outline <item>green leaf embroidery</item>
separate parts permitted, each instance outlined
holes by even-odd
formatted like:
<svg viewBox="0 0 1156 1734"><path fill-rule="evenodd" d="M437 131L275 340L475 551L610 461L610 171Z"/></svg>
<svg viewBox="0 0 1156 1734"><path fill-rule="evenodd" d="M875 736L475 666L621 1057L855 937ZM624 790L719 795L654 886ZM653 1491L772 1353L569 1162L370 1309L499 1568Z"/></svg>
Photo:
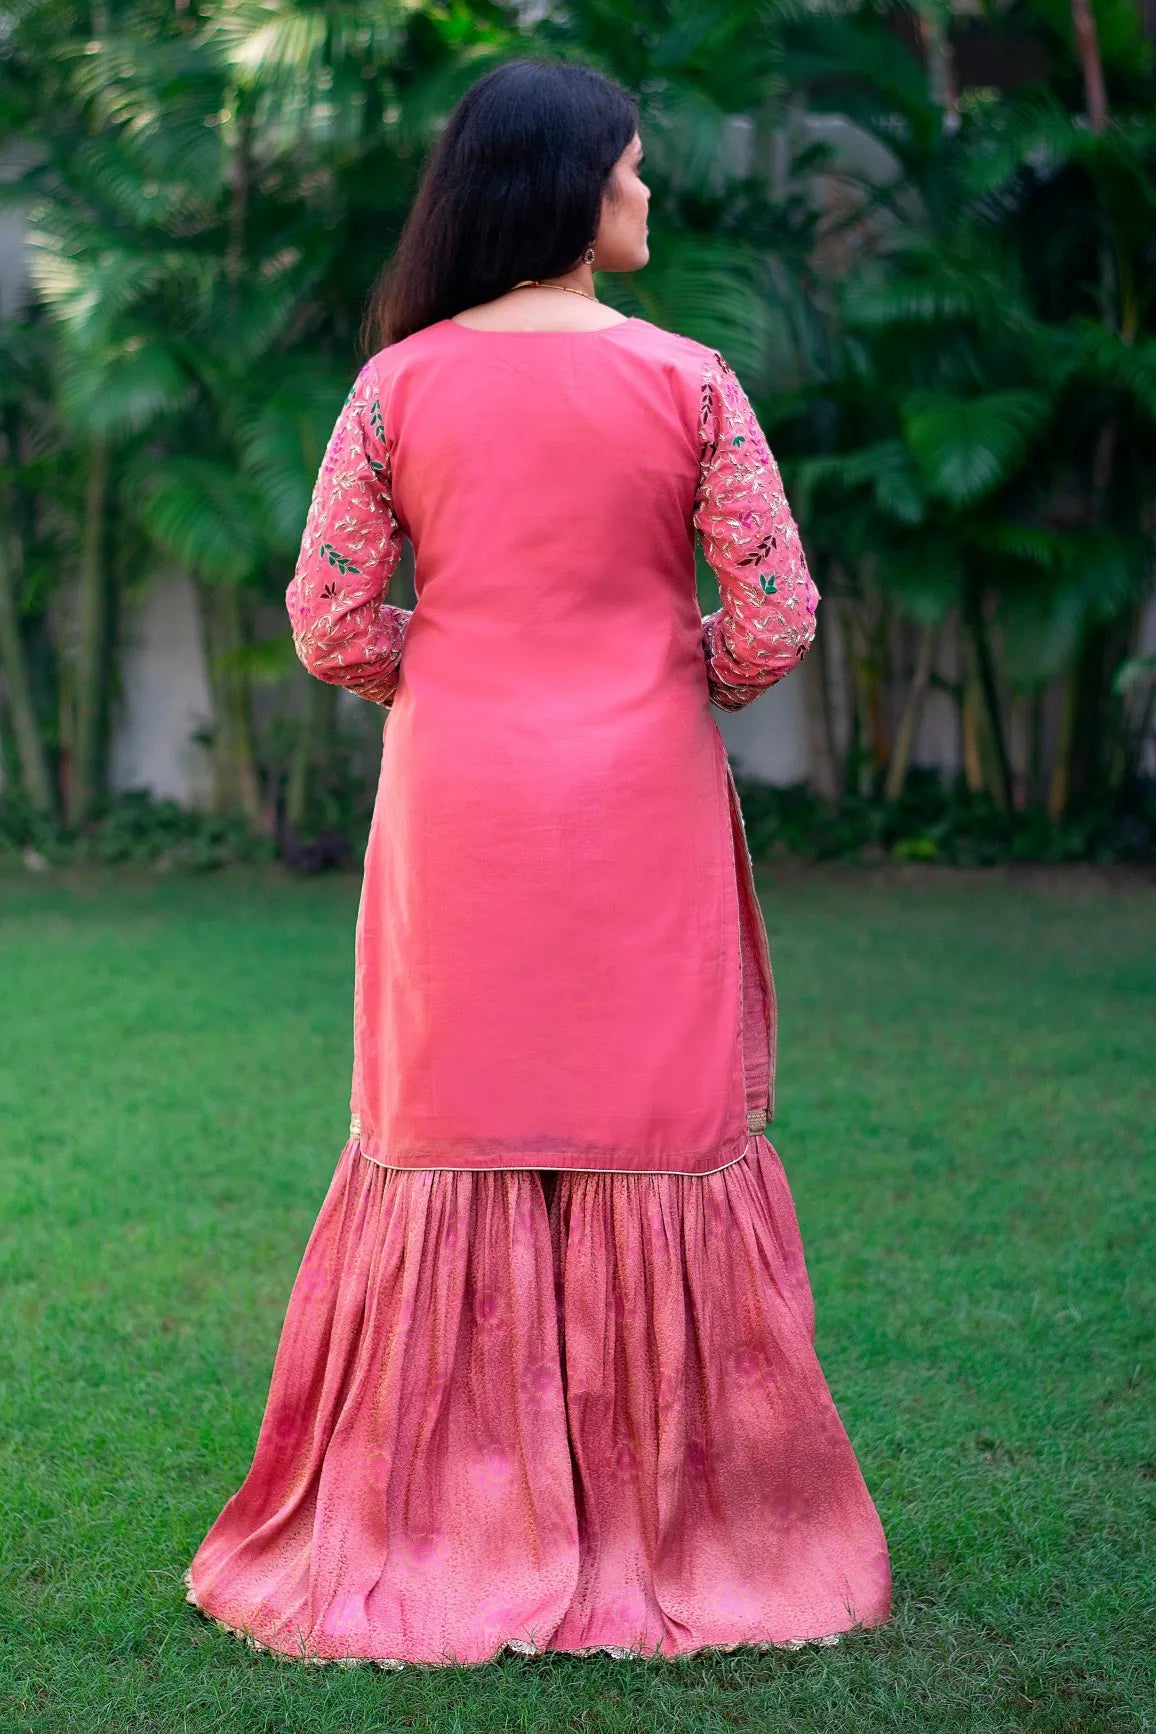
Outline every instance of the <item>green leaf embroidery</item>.
<svg viewBox="0 0 1156 1734"><path fill-rule="evenodd" d="M349 574L360 575L360 568L350 560L348 556L343 555L334 547L327 543L323 543L320 550L321 555L344 576Z"/></svg>
<svg viewBox="0 0 1156 1734"><path fill-rule="evenodd" d="M760 585L764 594L768 596L777 593L777 588L776 579L773 575L761 574L759 576Z"/></svg>
<svg viewBox="0 0 1156 1734"><path fill-rule="evenodd" d="M384 441L384 426L379 399L374 399L370 408L370 420L372 431L378 439Z"/></svg>
<svg viewBox="0 0 1156 1734"><path fill-rule="evenodd" d="M738 434L733 436L732 441L732 445L736 447L741 446L746 440L747 435Z"/></svg>

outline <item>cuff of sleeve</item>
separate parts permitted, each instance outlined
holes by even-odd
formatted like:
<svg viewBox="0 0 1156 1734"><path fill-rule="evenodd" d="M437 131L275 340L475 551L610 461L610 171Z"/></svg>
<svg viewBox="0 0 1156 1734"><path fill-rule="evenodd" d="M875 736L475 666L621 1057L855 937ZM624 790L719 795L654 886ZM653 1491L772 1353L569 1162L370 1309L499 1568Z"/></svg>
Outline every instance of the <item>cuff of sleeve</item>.
<svg viewBox="0 0 1156 1734"><path fill-rule="evenodd" d="M736 687L729 685L720 678L717 672L720 648L719 637L725 613L720 609L702 618L701 641L707 677L709 700L715 707L728 712L735 712L748 704L766 688L762 685ZM725 644L722 649L725 654Z"/></svg>

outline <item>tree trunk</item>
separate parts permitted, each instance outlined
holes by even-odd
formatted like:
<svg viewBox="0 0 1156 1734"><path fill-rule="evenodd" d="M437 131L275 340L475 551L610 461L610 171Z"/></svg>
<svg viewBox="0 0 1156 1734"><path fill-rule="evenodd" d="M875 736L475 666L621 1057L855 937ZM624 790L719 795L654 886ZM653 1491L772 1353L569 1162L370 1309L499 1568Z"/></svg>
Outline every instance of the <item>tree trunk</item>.
<svg viewBox="0 0 1156 1734"><path fill-rule="evenodd" d="M870 702L865 664L862 625L858 603L848 601L844 613L846 627L844 640L848 653L850 685L853 697L852 712L852 731L849 744L848 786L859 796L868 797L871 792Z"/></svg>
<svg viewBox="0 0 1156 1734"><path fill-rule="evenodd" d="M228 815L236 810L234 780L232 776L232 762L227 740L228 720L217 628L215 586L198 580L196 585L198 598L206 669L212 705L212 722L210 747L212 775L212 811Z"/></svg>
<svg viewBox="0 0 1156 1734"><path fill-rule="evenodd" d="M312 753L310 718L312 694L306 689L302 694L286 784L284 815L285 824L298 834L302 831L308 806L308 799ZM299 686L302 682L295 680L294 684Z"/></svg>
<svg viewBox="0 0 1156 1734"><path fill-rule="evenodd" d="M981 716L991 762L990 781L993 796L1004 811L1011 812L1013 796L1011 767L1002 720L998 691L984 611L982 588L973 580L968 580L965 589L965 616L974 665Z"/></svg>
<svg viewBox="0 0 1156 1734"><path fill-rule="evenodd" d="M86 486L80 576L80 639L74 675L74 713L67 806L69 823L81 824L106 786L113 608L113 597L106 551L109 451L103 441L94 441L90 449Z"/></svg>
<svg viewBox="0 0 1156 1734"><path fill-rule="evenodd" d="M1129 752L1125 765L1123 788L1127 789L1141 782L1144 772L1145 751L1149 733L1156 718L1156 682L1151 682L1130 739Z"/></svg>
<svg viewBox="0 0 1156 1734"><path fill-rule="evenodd" d="M977 677L970 670L963 678L962 688L961 711L962 755L964 775L968 789L973 793L979 794L986 787L979 745L979 726L978 721L980 702Z"/></svg>
<svg viewBox="0 0 1156 1734"><path fill-rule="evenodd" d="M1121 721L1120 748L1112 767L1112 793L1117 800L1134 790L1142 777L1145 742L1156 702L1156 678L1149 681L1146 692L1133 697L1127 693L1119 694L1119 713ZM1134 603L1127 631L1123 660L1141 659L1145 619L1148 604L1147 597Z"/></svg>
<svg viewBox="0 0 1156 1734"><path fill-rule="evenodd" d="M822 657L823 682L829 722L836 797L854 787L852 772L857 735L856 706L848 623L849 603L846 596L846 576L839 564L832 561L824 593L822 625L810 655Z"/></svg>
<svg viewBox="0 0 1156 1734"><path fill-rule="evenodd" d="M0 522L0 667L5 679L7 700L20 768L23 793L37 811L51 813L54 805L52 781L48 757L33 701L31 684L19 622L14 576L6 527Z"/></svg>
<svg viewBox="0 0 1156 1734"><path fill-rule="evenodd" d="M864 563L859 597L846 602L845 611L849 627L847 635L855 697L856 749L854 789L863 797L873 797L879 777L890 756L887 726L883 710L883 678L890 610L874 586L874 560Z"/></svg>
<svg viewBox="0 0 1156 1734"><path fill-rule="evenodd" d="M1049 818L1058 823L1064 816L1068 807L1071 752L1075 731L1075 721L1077 706L1077 671L1074 664L1065 671L1061 713L1053 754L1052 771L1049 786L1047 809Z"/></svg>
<svg viewBox="0 0 1156 1734"><path fill-rule="evenodd" d="M1116 689L1115 674L1128 660L1134 640L1133 625L1139 609L1134 609L1127 618L1119 619L1109 625L1104 673L1102 716L1105 722L1101 767L1104 792L1113 808L1120 800L1126 785L1130 750L1131 717L1126 695Z"/></svg>
<svg viewBox="0 0 1156 1734"><path fill-rule="evenodd" d="M254 753L248 678L241 661L245 640L241 600L236 586L224 582L199 585L207 660L214 713L212 752L215 811L244 818L254 831L267 828Z"/></svg>
<svg viewBox="0 0 1156 1734"><path fill-rule="evenodd" d="M238 660L245 644L241 599L233 585L218 585L222 647L226 657L224 693L228 714L228 733L238 810L252 829L259 830L265 827L255 756L248 676Z"/></svg>
<svg viewBox="0 0 1156 1734"><path fill-rule="evenodd" d="M314 775L328 765L332 749L337 688L304 674L305 687L302 697L286 789L285 823L299 834L307 822Z"/></svg>
<svg viewBox="0 0 1156 1734"><path fill-rule="evenodd" d="M807 721L811 778L814 787L828 800L835 800L840 792L835 754L826 665L821 645L816 641L803 662L802 672Z"/></svg>
<svg viewBox="0 0 1156 1734"><path fill-rule="evenodd" d="M1033 808L1044 804L1046 798L1045 794L1043 768L1044 756L1044 688L1038 685L1031 693L1028 720L1028 756L1026 776L1026 805Z"/></svg>
<svg viewBox="0 0 1156 1734"><path fill-rule="evenodd" d="M1096 24L1089 0L1070 0L1076 44L1083 75L1087 119L1091 130L1096 134L1104 132L1108 118L1108 104Z"/></svg>
<svg viewBox="0 0 1156 1734"><path fill-rule="evenodd" d="M915 666L888 769L884 793L888 801L898 800L904 789L932 674L938 630L938 623L924 626L918 645Z"/></svg>
<svg viewBox="0 0 1156 1734"><path fill-rule="evenodd" d="M864 587L867 599L863 610L865 663L867 682L868 723L871 752L872 794L877 786L891 758L892 746L887 701L890 689L889 682L891 656L892 608L875 581L875 561L872 557Z"/></svg>
<svg viewBox="0 0 1156 1734"><path fill-rule="evenodd" d="M252 149L254 120L246 93L236 87L233 94L234 116L234 131L226 167L226 182L229 188L228 236L223 263L230 317L235 319L239 311L241 286L244 276L249 204L252 176Z"/></svg>
<svg viewBox="0 0 1156 1734"><path fill-rule="evenodd" d="M1085 629L1073 666L1074 700L1073 726L1069 747L1069 799L1086 800L1099 794L1105 786L1105 769L1114 748L1121 719L1118 703L1111 690L1110 670L1124 661L1125 647L1121 644L1120 629L1109 623L1095 622Z"/></svg>
<svg viewBox="0 0 1156 1734"><path fill-rule="evenodd" d="M942 111L944 131L953 132L959 125L958 95L953 51L944 17L937 11L920 11L917 16L917 27L924 52L928 94L931 102Z"/></svg>

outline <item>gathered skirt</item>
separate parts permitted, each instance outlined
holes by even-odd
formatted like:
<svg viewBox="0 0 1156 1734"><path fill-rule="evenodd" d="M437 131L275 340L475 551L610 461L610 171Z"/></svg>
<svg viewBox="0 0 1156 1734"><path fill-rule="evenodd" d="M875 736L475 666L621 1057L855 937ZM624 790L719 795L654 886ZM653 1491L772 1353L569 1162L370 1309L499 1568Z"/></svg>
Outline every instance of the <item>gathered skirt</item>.
<svg viewBox="0 0 1156 1734"><path fill-rule="evenodd" d="M793 1202L777 1151L761 1134L742 1159L706 1176L384 1168L350 1142L343 1151L292 1288L251 1469L207 1533L186 1573L189 1601L252 1644L306 1660L410 1664L485 1663L506 1649L675 1657L706 1648L815 1642L888 1618L891 1574L882 1527L815 1354L812 1299Z"/></svg>

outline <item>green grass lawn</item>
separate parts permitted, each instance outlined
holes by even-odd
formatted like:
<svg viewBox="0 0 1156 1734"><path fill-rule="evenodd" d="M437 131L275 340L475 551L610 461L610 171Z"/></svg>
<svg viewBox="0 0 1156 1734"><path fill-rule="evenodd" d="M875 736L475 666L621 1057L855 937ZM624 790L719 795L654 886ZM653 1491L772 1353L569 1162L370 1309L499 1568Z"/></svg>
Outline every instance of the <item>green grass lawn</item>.
<svg viewBox="0 0 1156 1734"><path fill-rule="evenodd" d="M316 1669L247 1650L185 1604L181 1570L249 1465L287 1295L347 1130L354 880L297 881L255 871L196 880L95 874L0 877L1 1403L0 1731L229 1730L303 1733L565 1731L1156 1730L1154 1689L1151 1184L1156 892L1134 882L1111 889L1087 874L1051 881L846 871L765 875L762 884L780 1000L779 1114L771 1133L794 1187L817 1302L819 1354L890 1538L897 1596L894 1622L834 1647L635 1664L604 1658L508 1658L480 1670Z"/></svg>

